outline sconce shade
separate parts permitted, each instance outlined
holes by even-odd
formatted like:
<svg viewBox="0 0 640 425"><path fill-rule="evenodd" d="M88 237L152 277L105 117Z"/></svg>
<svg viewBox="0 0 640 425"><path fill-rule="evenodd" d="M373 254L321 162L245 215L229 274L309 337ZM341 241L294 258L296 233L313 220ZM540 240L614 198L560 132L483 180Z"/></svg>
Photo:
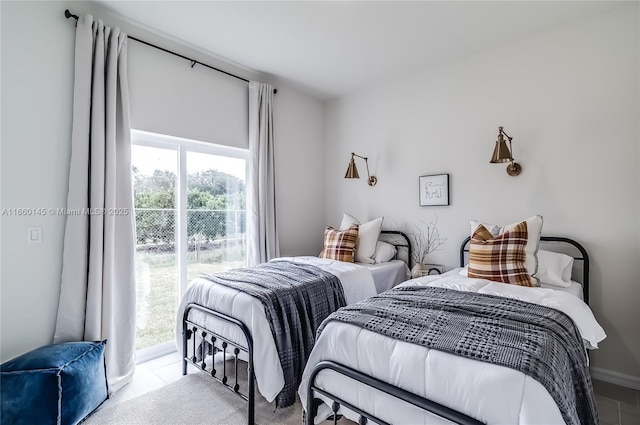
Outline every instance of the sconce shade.
<svg viewBox="0 0 640 425"><path fill-rule="evenodd" d="M500 136L498 141L497 141L491 158L490 163L503 163L513 161L512 155L503 137Z"/></svg>
<svg viewBox="0 0 640 425"><path fill-rule="evenodd" d="M359 175L354 159L353 155L352 157L345 175L345 178L353 179L354 178L359 178Z"/></svg>

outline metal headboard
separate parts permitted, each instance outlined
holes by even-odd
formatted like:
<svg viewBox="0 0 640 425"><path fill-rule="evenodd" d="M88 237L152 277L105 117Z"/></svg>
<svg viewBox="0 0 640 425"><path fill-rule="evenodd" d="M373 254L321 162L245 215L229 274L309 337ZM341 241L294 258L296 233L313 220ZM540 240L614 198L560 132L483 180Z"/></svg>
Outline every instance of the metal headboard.
<svg viewBox="0 0 640 425"><path fill-rule="evenodd" d="M404 248L407 253L407 258L406 262L408 267L411 268L412 254L412 249L409 237L405 233L401 231L391 230L382 230L379 240L389 243L393 245L397 248ZM398 256L396 253L396 259ZM387 235L386 237L382 235Z"/></svg>
<svg viewBox="0 0 640 425"><path fill-rule="evenodd" d="M546 236L541 236L541 242L557 242L571 245L580 252L580 256L573 256L574 260L582 261L582 276L583 298L585 303L589 304L589 268L590 266L588 254L586 250L581 244L574 240L566 237ZM462 243L460 247L460 266L464 268L465 262L465 255L468 254L469 250L468 246L470 241L470 237L467 237Z"/></svg>

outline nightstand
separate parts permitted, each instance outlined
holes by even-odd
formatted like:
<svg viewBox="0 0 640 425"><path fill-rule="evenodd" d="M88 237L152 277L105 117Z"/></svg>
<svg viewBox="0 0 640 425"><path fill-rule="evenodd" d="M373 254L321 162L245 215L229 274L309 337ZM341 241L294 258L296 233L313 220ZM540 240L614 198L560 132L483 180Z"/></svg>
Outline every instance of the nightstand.
<svg viewBox="0 0 640 425"><path fill-rule="evenodd" d="M416 264L412 269L412 278L421 277L434 274L440 274L445 272L445 266L438 264Z"/></svg>

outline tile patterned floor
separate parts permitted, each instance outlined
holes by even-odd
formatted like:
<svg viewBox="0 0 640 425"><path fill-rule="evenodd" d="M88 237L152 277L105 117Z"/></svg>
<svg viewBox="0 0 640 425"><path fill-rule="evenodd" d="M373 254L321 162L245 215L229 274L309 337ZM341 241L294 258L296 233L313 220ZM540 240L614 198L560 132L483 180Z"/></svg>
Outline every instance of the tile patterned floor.
<svg viewBox="0 0 640 425"><path fill-rule="evenodd" d="M136 397L175 381L182 377L182 367L180 354L175 352L137 365L133 381L113 395L100 408L104 408ZM635 390L600 381L594 380L594 387L601 425L640 425L640 391ZM193 368L189 368L189 373L203 373Z"/></svg>
<svg viewBox="0 0 640 425"><path fill-rule="evenodd" d="M119 403L123 402L160 388L181 378L182 376L182 369L181 356L176 352L174 352L137 365L132 382L127 385L112 395L101 407L101 409ZM194 368L190 368L188 373L202 373Z"/></svg>
<svg viewBox="0 0 640 425"><path fill-rule="evenodd" d="M640 391L635 390L600 381L594 380L594 387L601 425L640 425Z"/></svg>

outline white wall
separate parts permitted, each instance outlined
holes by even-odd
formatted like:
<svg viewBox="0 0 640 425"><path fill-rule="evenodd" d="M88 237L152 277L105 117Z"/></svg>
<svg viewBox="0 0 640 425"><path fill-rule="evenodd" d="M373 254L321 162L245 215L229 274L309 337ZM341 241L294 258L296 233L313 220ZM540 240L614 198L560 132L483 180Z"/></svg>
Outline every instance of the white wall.
<svg viewBox="0 0 640 425"><path fill-rule="evenodd" d="M2 1L1 6L1 84L2 88L1 131L1 208L17 208L64 207L66 200L70 151L72 88L73 82L73 25L69 26L61 12L65 9L60 3L19 3ZM36 216L4 216L2 218L2 251L0 322L1 345L0 354L2 361L52 340L60 288L61 259L64 218L52 215ZM26 240L26 226L43 226L42 244L28 245Z"/></svg>
<svg viewBox="0 0 640 425"><path fill-rule="evenodd" d="M323 157L323 106L320 101L290 88L276 80L262 79L259 74L207 55L118 18L92 4L81 2L23 2L1 1L1 83L2 87L1 170L1 208L56 208L65 206L68 182L73 84L74 24L62 16L66 7L77 14L90 13L103 19L106 25L119 27L128 33L245 77L273 83L278 88L274 108L277 120L275 124L278 210L283 253L315 252L315 243L305 238L305 229L316 229L320 239L324 223L324 212L316 198L324 193L323 164L317 159ZM130 40L132 123L137 128L208 141L246 147L247 126L236 118L248 104L246 84L204 68L189 69L189 64L158 52L145 50ZM0 362L52 341L59 298L64 216L8 216L1 216ZM38 245L27 245L26 226L43 226L43 243ZM226 97L225 101L235 112L225 115L215 94ZM178 91L171 85L188 77L183 87L191 92ZM177 117L181 112L180 119L193 118L191 126L179 125ZM160 89L151 104L146 97L156 87ZM177 99L173 105L163 106L167 99ZM145 69L154 74L144 79Z"/></svg>
<svg viewBox="0 0 640 425"><path fill-rule="evenodd" d="M592 308L609 337L592 357L594 367L632 376L640 384L640 265L639 82L638 4L631 4L614 12L492 50L335 101L328 106L326 128L326 222L337 225L344 211L364 220L383 215L386 227L431 220L437 215L440 234L448 239L443 250L434 253L430 261L457 267L459 243L467 236L469 218L507 224L539 213L544 216L543 234L571 236L585 245L592 258ZM451 205L442 207L418 207L418 175L450 173ZM503 164L489 164L499 125L513 138L514 155L524 169L519 177L508 177ZM364 180L343 180L351 151L370 157L371 172L379 177L377 186L370 188ZM359 163L361 177L365 166Z"/></svg>
<svg viewBox="0 0 640 425"><path fill-rule="evenodd" d="M276 144L275 148L276 170L277 223L279 235L281 256L299 255L318 255L320 251L317 246L317 241L322 240L325 224L324 205L324 104L315 99L292 90L279 90L276 96L277 101L274 113L274 129L276 133Z"/></svg>

